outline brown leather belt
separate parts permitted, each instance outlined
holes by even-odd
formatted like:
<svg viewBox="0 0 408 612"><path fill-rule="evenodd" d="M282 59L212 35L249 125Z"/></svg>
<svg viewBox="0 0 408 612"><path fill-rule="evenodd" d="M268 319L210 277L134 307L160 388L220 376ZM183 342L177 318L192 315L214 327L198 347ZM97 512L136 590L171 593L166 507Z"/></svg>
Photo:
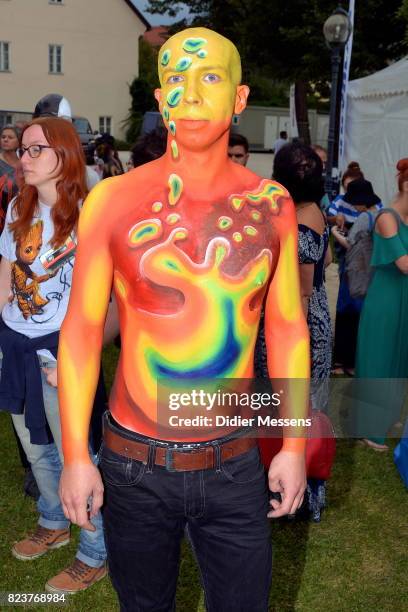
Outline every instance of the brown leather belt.
<svg viewBox="0 0 408 612"><path fill-rule="evenodd" d="M154 464L165 467L170 471L191 471L208 469L216 467L216 454L215 445L210 445L188 448L169 446L170 447L156 446ZM104 443L107 448L120 455L147 464L149 453L149 444L124 438L105 426L104 435ZM255 438L245 437L240 437L219 444L220 456L220 463L223 463L248 451L257 445Z"/></svg>

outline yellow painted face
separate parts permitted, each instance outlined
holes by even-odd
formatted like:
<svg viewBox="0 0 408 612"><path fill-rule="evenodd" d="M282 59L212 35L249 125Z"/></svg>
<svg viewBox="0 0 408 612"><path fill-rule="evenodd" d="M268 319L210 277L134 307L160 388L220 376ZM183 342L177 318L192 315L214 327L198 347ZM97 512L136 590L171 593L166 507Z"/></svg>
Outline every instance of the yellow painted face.
<svg viewBox="0 0 408 612"><path fill-rule="evenodd" d="M158 61L161 89L156 91L159 107L169 131L179 142L188 141L203 145L207 144L222 130L228 129L234 111L238 113L244 109L249 89L245 86L239 85L241 77L241 66L239 54L235 46L226 38L206 28L190 28L171 37L160 49Z"/></svg>

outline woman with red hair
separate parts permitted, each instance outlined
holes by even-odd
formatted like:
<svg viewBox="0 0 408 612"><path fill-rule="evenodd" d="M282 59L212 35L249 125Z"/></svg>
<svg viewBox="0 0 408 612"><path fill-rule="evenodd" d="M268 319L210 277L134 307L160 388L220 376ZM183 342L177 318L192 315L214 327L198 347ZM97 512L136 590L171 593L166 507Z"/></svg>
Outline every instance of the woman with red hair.
<svg viewBox="0 0 408 612"><path fill-rule="evenodd" d="M12 413L13 424L29 460L40 491L38 504L39 518L35 531L12 546L12 554L19 560L33 560L53 549L67 544L70 538L69 521L65 518L58 494L59 481L62 468L61 433L56 384L56 361L60 328L68 306L76 246L76 233L81 204L86 194L85 167L81 144L74 128L69 122L55 118L34 119L22 132L22 144L18 150L23 176L21 190L8 209L5 228L0 239L0 310L0 347L1 351L0 408ZM105 561L106 557L101 516L96 515L86 529L82 529L76 558L70 566L48 581L45 587L47 591L68 593L82 590L106 574Z"/></svg>
<svg viewBox="0 0 408 612"><path fill-rule="evenodd" d="M397 165L399 193L389 208L383 210L377 215L373 240L373 252L371 263L374 269L374 274L365 299L360 321L357 348L356 375L360 380L355 382L359 392L352 395L358 398L353 410L356 418L357 432L368 447L378 451L388 451L385 441L388 430L399 418L405 391L405 380L408 376L408 180L408 158L400 160Z"/></svg>

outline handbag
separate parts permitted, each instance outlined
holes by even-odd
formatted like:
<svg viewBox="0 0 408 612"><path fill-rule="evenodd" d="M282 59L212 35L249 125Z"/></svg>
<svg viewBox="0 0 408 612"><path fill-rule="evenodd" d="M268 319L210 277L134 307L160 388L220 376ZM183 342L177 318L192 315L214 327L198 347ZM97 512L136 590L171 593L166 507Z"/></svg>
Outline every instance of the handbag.
<svg viewBox="0 0 408 612"><path fill-rule="evenodd" d="M336 450L336 445L334 432L332 424L328 416L320 410L313 410L310 416L312 422L308 430L308 438L306 442L306 473L308 478L312 478L326 480L330 477ZM279 453L282 447L283 440L281 436L270 438L259 438L258 443L262 461L267 471L271 462L275 455Z"/></svg>
<svg viewBox="0 0 408 612"><path fill-rule="evenodd" d="M364 298L366 294L373 275L373 270L370 265L373 249L373 233L376 224L380 216L386 212L390 212L397 222L398 229L401 221L399 214L392 208L383 208L377 215L374 222L372 215L367 211L369 218L369 229L364 231L358 232L352 245L345 254L345 269L350 295L353 299Z"/></svg>
<svg viewBox="0 0 408 612"><path fill-rule="evenodd" d="M369 229L358 232L355 237L355 241L347 251L345 257L345 269L350 295L353 299L362 298L366 295L373 273L370 263L373 250L373 242L372 235L374 224L373 217L368 211L369 221Z"/></svg>

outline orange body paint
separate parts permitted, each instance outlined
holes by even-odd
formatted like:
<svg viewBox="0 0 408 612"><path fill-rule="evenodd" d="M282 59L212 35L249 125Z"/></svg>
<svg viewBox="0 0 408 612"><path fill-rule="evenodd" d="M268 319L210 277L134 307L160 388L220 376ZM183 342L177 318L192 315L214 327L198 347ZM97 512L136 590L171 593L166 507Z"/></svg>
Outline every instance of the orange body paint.
<svg viewBox="0 0 408 612"><path fill-rule="evenodd" d="M278 183L260 178L250 171L230 161L227 156L228 133L232 112L240 113L246 105L247 89L239 84L240 74L239 56L231 43L213 32L199 28L172 36L158 56L162 88L155 93L169 133L168 150L161 159L136 169L126 175L102 182L90 194L81 213L78 248L69 310L61 333L59 379L64 452L66 463L87 456L87 432L100 355L104 320L112 285L118 301L122 349L109 407L114 418L126 428L156 438L157 402L157 379L244 378L253 377L253 355L262 303L266 295L266 333L270 377L309 378L308 332L301 306L297 259L297 223L290 196ZM305 416L307 401L307 388L297 396L296 406L285 407L294 416ZM303 451L305 441L293 439L283 442L288 450Z"/></svg>

